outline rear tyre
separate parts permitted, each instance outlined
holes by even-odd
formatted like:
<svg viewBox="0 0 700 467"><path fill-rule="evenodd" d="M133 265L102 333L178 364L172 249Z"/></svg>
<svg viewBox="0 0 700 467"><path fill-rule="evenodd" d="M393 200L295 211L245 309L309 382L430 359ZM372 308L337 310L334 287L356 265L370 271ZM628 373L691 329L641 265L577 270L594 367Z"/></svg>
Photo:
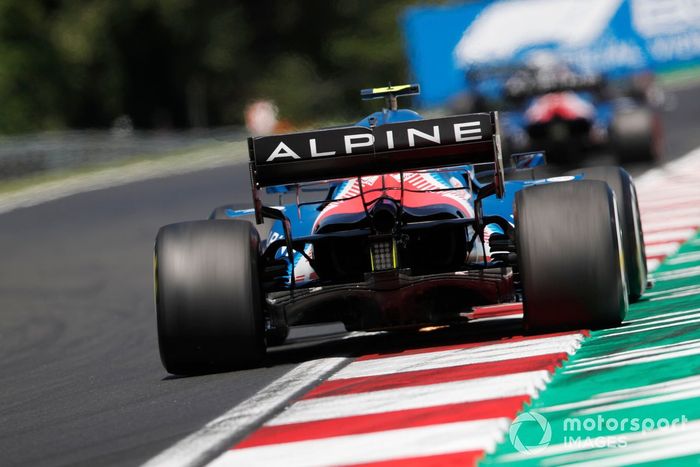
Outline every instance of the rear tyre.
<svg viewBox="0 0 700 467"><path fill-rule="evenodd" d="M155 289L159 344L162 363L168 372L180 375L205 373L256 366L262 362L265 354L263 319L258 271L259 235L249 222L208 220L167 225L158 232L155 248Z"/></svg>
<svg viewBox="0 0 700 467"><path fill-rule="evenodd" d="M626 313L628 305L620 238L612 191L604 182L583 180L547 184L530 187L516 193L515 209L516 237L520 278L523 293L525 326L530 329L564 329L614 326L620 324Z"/></svg>
<svg viewBox="0 0 700 467"><path fill-rule="evenodd" d="M661 138L660 123L654 112L646 108L635 108L621 111L615 115L610 127L610 136L613 149L617 155L620 163L652 163L659 160L661 149Z"/></svg>
<svg viewBox="0 0 700 467"><path fill-rule="evenodd" d="M629 298L630 302L637 302L645 291L647 284L647 268L645 248L636 191L635 187L630 175L623 169L619 167L591 167L568 172L572 175L581 173L586 180L605 181L615 194L616 204L620 223Z"/></svg>
<svg viewBox="0 0 700 467"><path fill-rule="evenodd" d="M264 252L274 220L266 219L263 224L256 224L255 213L240 215L236 215L235 211L246 210L250 209L250 205L236 204L229 204L215 208L210 214L209 219L214 220L225 220L246 221L251 223L259 232L261 249ZM286 325L279 324L271 328L266 329L265 334L266 346L279 346L285 343L289 333L289 327Z"/></svg>

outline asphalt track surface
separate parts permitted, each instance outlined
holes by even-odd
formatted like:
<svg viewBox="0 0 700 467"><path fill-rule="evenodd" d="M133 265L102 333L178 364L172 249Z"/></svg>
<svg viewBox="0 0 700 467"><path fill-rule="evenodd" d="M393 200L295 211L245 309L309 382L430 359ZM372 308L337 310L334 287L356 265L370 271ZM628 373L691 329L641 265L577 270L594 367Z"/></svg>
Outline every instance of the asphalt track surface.
<svg viewBox="0 0 700 467"><path fill-rule="evenodd" d="M145 461L256 392L306 359L396 350L407 346L428 345L466 338L453 332L424 336L372 336L342 340L340 327L295 330L291 344L271 352L264 368L188 378L170 378L160 365L157 349L151 273L153 239L159 226L172 222L206 217L211 208L224 203L249 203L248 174L242 165L162 179L158 179L82 194L0 215L0 465L135 465ZM667 160L673 159L700 145L699 89L674 92L676 108L665 113ZM517 332L486 325L465 331L468 336Z"/></svg>

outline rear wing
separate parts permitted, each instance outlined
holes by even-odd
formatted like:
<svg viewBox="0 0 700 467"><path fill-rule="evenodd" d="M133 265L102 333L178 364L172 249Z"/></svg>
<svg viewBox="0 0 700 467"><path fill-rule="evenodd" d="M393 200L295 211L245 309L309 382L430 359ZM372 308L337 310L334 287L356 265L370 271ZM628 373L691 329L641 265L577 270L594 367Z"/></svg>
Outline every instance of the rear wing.
<svg viewBox="0 0 700 467"><path fill-rule="evenodd" d="M337 179L490 162L495 162L494 192L501 197L503 192L503 165L500 147L500 132L497 111L389 124L367 127L351 126L288 134L249 138L250 172L258 222L262 222L261 205L258 192L261 187Z"/></svg>

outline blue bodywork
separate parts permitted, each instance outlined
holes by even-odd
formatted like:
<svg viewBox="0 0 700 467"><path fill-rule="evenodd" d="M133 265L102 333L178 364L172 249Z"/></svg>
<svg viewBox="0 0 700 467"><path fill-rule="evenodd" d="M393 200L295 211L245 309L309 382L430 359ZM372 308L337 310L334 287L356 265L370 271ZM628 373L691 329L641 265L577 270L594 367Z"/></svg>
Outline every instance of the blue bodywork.
<svg viewBox="0 0 700 467"><path fill-rule="evenodd" d="M356 123L357 126L363 126L368 128L372 125L376 126L380 126L385 124L405 122L418 120L422 120L424 118L415 111L407 109L401 109L395 110L383 109L385 110L375 112Z"/></svg>

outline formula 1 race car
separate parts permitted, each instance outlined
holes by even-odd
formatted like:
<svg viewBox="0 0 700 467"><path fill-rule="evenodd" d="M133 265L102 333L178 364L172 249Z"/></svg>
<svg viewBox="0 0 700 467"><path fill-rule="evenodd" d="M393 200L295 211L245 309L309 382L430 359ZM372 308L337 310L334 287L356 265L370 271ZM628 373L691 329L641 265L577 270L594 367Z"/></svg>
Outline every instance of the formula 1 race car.
<svg viewBox="0 0 700 467"><path fill-rule="evenodd" d="M607 80L600 75L583 73L561 61L546 59L520 66L488 67L472 70L466 74L476 110L497 109L506 111L501 115L505 138L504 145L516 152L535 150L545 150L551 162L561 165L575 165L588 155L594 153L614 154L619 163L652 163L659 160L662 140L661 121L655 103L660 93L647 74L636 75L627 79Z"/></svg>
<svg viewBox="0 0 700 467"><path fill-rule="evenodd" d="M342 321L348 330L390 330L465 323L473 306L523 301L525 327L531 331L612 326L624 319L629 301L637 300L646 288L646 266L635 189L629 174L617 167L588 168L556 179L534 179L534 169L517 168L541 158L539 153L514 155L515 167L505 170L500 145L500 125L497 111L423 120L415 111L396 108L397 97L418 93L417 84L362 90L364 99L385 98L388 106L353 125L298 133L248 138L253 207L244 211L228 205L215 209L209 219L166 225L159 230L155 246L155 288L160 354L166 370L175 374L189 374L257 366L263 361L267 346L283 343L291 325ZM263 188L272 193L293 193L296 202L273 207L263 203Z"/></svg>

